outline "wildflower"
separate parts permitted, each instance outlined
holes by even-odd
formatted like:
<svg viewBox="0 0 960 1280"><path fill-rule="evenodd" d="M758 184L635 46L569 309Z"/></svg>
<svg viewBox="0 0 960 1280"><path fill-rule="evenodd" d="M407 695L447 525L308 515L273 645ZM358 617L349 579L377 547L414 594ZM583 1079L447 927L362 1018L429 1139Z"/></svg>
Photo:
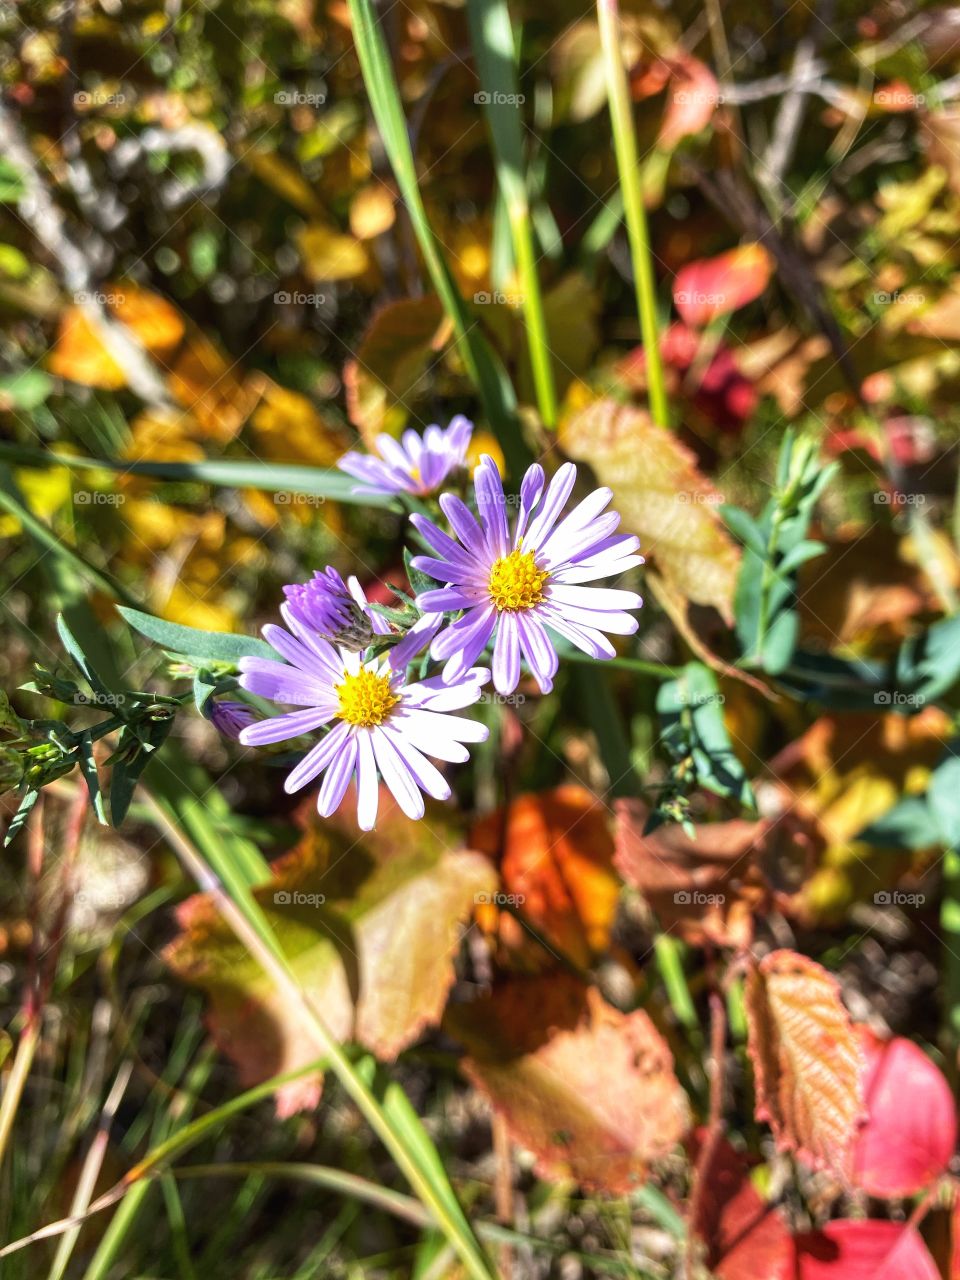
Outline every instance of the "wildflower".
<svg viewBox="0 0 960 1280"><path fill-rule="evenodd" d="M223 699L209 702L208 707L209 718L221 735L239 741L242 729L255 722L258 718L254 710L247 704L234 700Z"/></svg>
<svg viewBox="0 0 960 1280"><path fill-rule="evenodd" d="M404 493L422 497L434 493L453 471L464 466L474 424L461 415L456 415L445 430L436 425L428 425L422 437L412 429L405 431L399 441L385 434L378 435L375 442L381 457L369 456L351 450L339 460L337 467L363 482L354 489L355 494L378 495L392 495Z"/></svg>
<svg viewBox="0 0 960 1280"><path fill-rule="evenodd" d="M420 514L410 518L437 555L413 557L413 566L448 585L418 595L418 606L429 611L463 610L464 615L434 638L430 655L445 662L444 679L458 681L494 637L493 680L498 693L510 694L519 682L522 655L544 693L549 692L558 666L558 656L547 627L596 659L614 657L614 648L603 632L627 635L636 631L638 623L627 611L641 606L641 597L630 591L581 585L615 575L643 562L637 537L614 534L621 517L604 509L613 497L610 488L598 488L561 520L560 516L574 486L577 472L572 462L562 466L544 490L544 469L535 463L526 472L521 487L518 519L511 537L501 479L493 461L485 455L474 473L479 523L460 499L447 493L439 500L457 541Z"/></svg>
<svg viewBox="0 0 960 1280"><path fill-rule="evenodd" d="M350 780L356 778L358 822L362 830L372 830L378 813L378 773L408 816L418 820L424 813L423 791L437 799L448 799L451 787L428 757L461 764L470 758L464 743L484 741L488 733L484 726L451 713L475 704L490 673L480 668L464 671L457 683L445 683L438 677L408 684L396 648L383 657L367 660L363 654L331 644L287 605L281 607L290 631L275 625L264 626L263 635L281 660L248 657L240 660L241 687L261 697L300 708L244 728L239 739L247 746L290 740L332 723L330 730L310 749L285 780L285 791L294 793L324 773L318 797L318 812L325 818L339 808Z"/></svg>

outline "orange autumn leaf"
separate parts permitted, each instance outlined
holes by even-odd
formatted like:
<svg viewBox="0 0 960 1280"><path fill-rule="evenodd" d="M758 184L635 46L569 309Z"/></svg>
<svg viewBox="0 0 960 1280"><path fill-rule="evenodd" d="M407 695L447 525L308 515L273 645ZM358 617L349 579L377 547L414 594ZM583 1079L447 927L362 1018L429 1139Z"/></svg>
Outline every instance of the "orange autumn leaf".
<svg viewBox="0 0 960 1280"><path fill-rule="evenodd" d="M48 370L54 375L86 386L115 391L127 383L124 371L104 345L94 324L80 307L72 306L65 309L61 315L57 339L48 361Z"/></svg>
<svg viewBox="0 0 960 1280"><path fill-rule="evenodd" d="M106 346L96 324L82 304L66 307L61 316L57 339L47 366L56 375L87 386L114 391L127 384L125 372ZM183 337L184 321L175 307L159 295L127 282L105 285L97 295L111 317L123 323L150 355L162 358L174 350Z"/></svg>
<svg viewBox="0 0 960 1280"><path fill-rule="evenodd" d="M158 294L142 289L127 282L105 288L105 295L109 311L134 333L147 352L154 355L160 355L171 352L183 338L185 327L183 318L174 306Z"/></svg>
<svg viewBox="0 0 960 1280"><path fill-rule="evenodd" d="M415 394L428 363L446 340L442 306L435 296L389 303L376 312L366 330L355 356L346 362L343 374L348 415L360 432L367 447L374 450L376 435L382 432L397 434L406 423Z"/></svg>
<svg viewBox="0 0 960 1280"><path fill-rule="evenodd" d="M711 258L690 262L676 274L673 293L675 305L684 323L700 328L758 298L766 287L773 270L774 262L767 250L760 244L750 243Z"/></svg>
<svg viewBox="0 0 960 1280"><path fill-rule="evenodd" d="M504 1119L512 1139L535 1154L537 1175L550 1179L574 1179L584 1190L626 1195L645 1179L649 1163L670 1153L689 1128L689 1102L674 1073L672 1056L663 1038L643 1009L625 1015L604 1002L598 991L563 973L512 979L486 998L448 1011L447 1026L468 1048L462 1071Z"/></svg>
<svg viewBox="0 0 960 1280"><path fill-rule="evenodd" d="M769 1123L780 1151L792 1151L815 1168L826 1168L848 1181L854 1138L865 1115L864 1090L865 1060L859 1039L841 998L839 983L827 970L809 958L787 949L772 952L748 972L745 995L748 1030L748 1050L755 1072L755 1118Z"/></svg>
<svg viewBox="0 0 960 1280"><path fill-rule="evenodd" d="M475 825L470 844L493 858L503 849L500 867L503 893L515 897L524 916L554 945L577 964L588 966L595 955L607 949L619 894L619 883L612 869L613 844L604 807L585 789L572 784L542 793L521 795L508 807L505 824L502 809ZM510 916L502 915L500 921L500 934L509 949L518 948L526 938L521 928Z"/></svg>
<svg viewBox="0 0 960 1280"><path fill-rule="evenodd" d="M170 370L168 384L170 391L181 405L190 411L201 427L204 436L222 443L231 440L245 423L256 402L260 383L253 378L241 383L236 362L230 361L209 338L198 332L191 336Z"/></svg>

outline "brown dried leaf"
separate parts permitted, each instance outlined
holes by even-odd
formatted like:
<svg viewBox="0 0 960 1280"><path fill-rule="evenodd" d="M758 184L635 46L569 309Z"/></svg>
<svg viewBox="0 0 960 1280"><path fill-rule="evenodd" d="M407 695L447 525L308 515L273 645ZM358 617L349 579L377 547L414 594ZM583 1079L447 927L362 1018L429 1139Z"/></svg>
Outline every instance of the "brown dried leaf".
<svg viewBox="0 0 960 1280"><path fill-rule="evenodd" d="M566 415L560 426L560 442L570 457L590 463L601 482L612 487L625 530L639 534L643 552L652 552L664 579L691 602L714 606L728 622L732 622L732 601L741 554L716 511L723 498L698 468L693 454L668 431L655 425L643 409L623 405L610 398L599 398Z"/></svg>
<svg viewBox="0 0 960 1280"><path fill-rule="evenodd" d="M617 817L615 865L626 882L641 891L663 926L673 930L690 945L749 946L753 937L753 914L770 901L770 890L759 864L774 826L773 822L736 820L698 825L695 840L687 836L679 825L661 826L647 836L643 833L649 810L640 800L622 799L615 804Z"/></svg>
<svg viewBox="0 0 960 1280"><path fill-rule="evenodd" d="M748 1050L754 1067L756 1092L755 1113L758 1120L769 1122L780 1150L793 1151L814 1168L827 1168L845 1180L849 1178L852 1145L860 1122L865 1117L864 1090L865 1059L856 1032L841 999L838 981L815 961L790 950L777 950L748 971L745 1000L748 1028Z"/></svg>
<svg viewBox="0 0 960 1280"><path fill-rule="evenodd" d="M431 824L409 822L383 794L378 832L362 841L329 825L312 828L292 852L273 865L274 879L255 894L301 986L321 1009L328 1025L338 1040L356 1039L382 1059L390 1060L440 1018L454 977L453 958L462 925L471 915L476 895L492 894L497 880L488 860L476 853L449 848ZM181 905L178 916L183 931L166 950L165 958L183 979L202 987L210 998L209 1025L219 1045L236 1063L244 1086L308 1063L320 1053L295 1014L277 999L275 988L224 923L211 899L199 894ZM278 1096L278 1106L285 1114L314 1103L319 1095L320 1079L309 1077Z"/></svg>
<svg viewBox="0 0 960 1280"><path fill-rule="evenodd" d="M643 1009L624 1015L607 1004L598 993L567 974L512 979L486 999L448 1012L447 1025L469 1048L463 1071L504 1119L514 1140L534 1153L538 1175L551 1179L574 1178L584 1189L623 1196L644 1180L649 1162L667 1155L683 1137L689 1122L689 1103L674 1073L672 1057L666 1044Z"/></svg>

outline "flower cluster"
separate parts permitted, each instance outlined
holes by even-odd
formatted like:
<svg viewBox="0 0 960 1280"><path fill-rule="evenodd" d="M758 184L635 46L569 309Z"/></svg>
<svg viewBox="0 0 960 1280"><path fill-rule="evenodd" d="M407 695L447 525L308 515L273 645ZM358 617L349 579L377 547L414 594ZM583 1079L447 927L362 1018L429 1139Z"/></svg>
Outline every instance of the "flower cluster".
<svg viewBox="0 0 960 1280"><path fill-rule="evenodd" d="M410 562L420 584L415 605L382 613L368 601L358 581L327 567L308 582L285 587L280 611L287 628L269 624L262 632L278 658L242 658L240 685L250 693L298 709L237 728L241 743L260 746L294 739L326 729L287 777L284 788L293 793L323 775L317 805L322 817L339 808L351 779L356 781L358 822L365 831L375 824L381 778L408 817L423 817L423 793L442 800L450 796L450 785L430 759L459 764L470 758L465 744L485 741L487 727L458 714L479 700L491 669L478 663L492 646L492 684L500 695L516 690L524 662L543 693L550 692L559 664L558 642L566 641L597 660L615 655L609 636L635 633L641 598L631 591L588 585L642 564L637 537L617 533L620 516L607 510L613 495L608 488L597 489L564 515L576 481L576 466L564 463L548 483L542 466L531 464L522 481L518 502L507 498L495 462L484 455L474 473L474 510L454 492L441 493L438 506L450 529L417 512L409 518L430 554L416 554ZM463 464L473 428L465 418L455 418L445 432L433 425L420 437L408 430L401 445L387 437L377 438L382 459L347 454L339 465L362 481L358 493L431 495ZM418 657L422 668L432 659L444 665L437 674L410 680L408 670ZM518 507L515 521L507 518L510 505Z"/></svg>

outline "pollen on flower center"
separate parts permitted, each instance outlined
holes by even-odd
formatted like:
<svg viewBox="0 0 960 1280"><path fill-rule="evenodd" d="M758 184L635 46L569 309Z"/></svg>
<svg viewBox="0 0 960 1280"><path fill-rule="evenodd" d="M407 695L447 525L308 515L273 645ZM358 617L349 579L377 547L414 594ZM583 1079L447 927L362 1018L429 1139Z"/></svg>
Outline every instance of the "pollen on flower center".
<svg viewBox="0 0 960 1280"><path fill-rule="evenodd" d="M505 556L498 558L491 567L489 586L490 596L499 611L517 611L529 609L541 603L544 599L543 588L549 576L548 571L537 568L534 551L523 552L518 549Z"/></svg>
<svg viewBox="0 0 960 1280"><path fill-rule="evenodd" d="M392 709L400 700L391 687L389 677L362 668L357 674L346 674L343 683L336 687L339 700L339 718L358 727L373 727L383 723Z"/></svg>

